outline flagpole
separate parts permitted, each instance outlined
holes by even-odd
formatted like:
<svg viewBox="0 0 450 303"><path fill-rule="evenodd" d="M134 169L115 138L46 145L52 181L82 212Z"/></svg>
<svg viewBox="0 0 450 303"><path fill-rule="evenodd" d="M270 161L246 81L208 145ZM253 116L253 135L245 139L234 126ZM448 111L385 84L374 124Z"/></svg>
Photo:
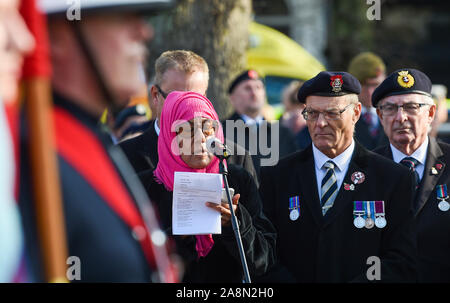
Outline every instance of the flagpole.
<svg viewBox="0 0 450 303"><path fill-rule="evenodd" d="M21 12L30 30L35 38L37 49L24 61L24 77L23 86L24 90L25 110L28 124L29 154L30 158L37 226L45 272L46 281L51 283L68 282L66 275L68 253L60 184L55 150L50 82L50 64L47 50L48 42L44 16L37 12L34 0L21 0Z"/></svg>

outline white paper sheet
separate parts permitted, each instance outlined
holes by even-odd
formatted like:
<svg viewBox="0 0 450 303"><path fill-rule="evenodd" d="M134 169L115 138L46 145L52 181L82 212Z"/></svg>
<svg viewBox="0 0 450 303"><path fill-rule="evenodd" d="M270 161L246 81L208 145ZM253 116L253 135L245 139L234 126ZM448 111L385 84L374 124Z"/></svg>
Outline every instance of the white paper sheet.
<svg viewBox="0 0 450 303"><path fill-rule="evenodd" d="M221 234L221 213L209 208L204 204L207 202L221 203L222 187L221 174L181 172L175 172L173 198L172 227L172 231L174 235L188 235L211 234Z"/></svg>

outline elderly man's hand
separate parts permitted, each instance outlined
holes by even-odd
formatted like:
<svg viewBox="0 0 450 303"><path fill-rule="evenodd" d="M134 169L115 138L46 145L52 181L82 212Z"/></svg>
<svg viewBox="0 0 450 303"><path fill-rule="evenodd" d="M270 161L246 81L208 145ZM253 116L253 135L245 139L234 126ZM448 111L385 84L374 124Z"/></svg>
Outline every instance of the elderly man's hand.
<svg viewBox="0 0 450 303"><path fill-rule="evenodd" d="M222 226L229 226L231 222L231 212L229 207L228 202L223 202L220 204L218 204L210 202L206 202L206 206L217 211L221 213L221 222ZM238 201L239 203L240 194L235 194L232 199L233 209L236 214L237 209Z"/></svg>

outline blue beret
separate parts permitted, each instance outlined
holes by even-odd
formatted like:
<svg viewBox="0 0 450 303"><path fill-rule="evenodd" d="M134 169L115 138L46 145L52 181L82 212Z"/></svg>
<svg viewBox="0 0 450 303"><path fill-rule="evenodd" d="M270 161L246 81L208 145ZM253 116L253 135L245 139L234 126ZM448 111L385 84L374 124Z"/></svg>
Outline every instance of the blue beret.
<svg viewBox="0 0 450 303"><path fill-rule="evenodd" d="M372 95L372 105L376 107L379 101L384 98L390 96L394 95L411 94L411 93L422 94L431 97L431 91L432 85L431 81L427 75L422 72L418 70L409 68L397 70L388 76L375 90Z"/></svg>
<svg viewBox="0 0 450 303"><path fill-rule="evenodd" d="M228 93L231 94L234 89L237 85L243 81L251 79L258 80L263 80L255 70L245 70L245 71L238 75L229 86Z"/></svg>
<svg viewBox="0 0 450 303"><path fill-rule="evenodd" d="M307 97L311 95L322 96L327 96L334 97L341 96L349 94L360 94L361 86L358 80L353 76L349 73L345 72L334 72L322 71L313 78L305 82L298 91L297 98L300 103L305 103Z"/></svg>

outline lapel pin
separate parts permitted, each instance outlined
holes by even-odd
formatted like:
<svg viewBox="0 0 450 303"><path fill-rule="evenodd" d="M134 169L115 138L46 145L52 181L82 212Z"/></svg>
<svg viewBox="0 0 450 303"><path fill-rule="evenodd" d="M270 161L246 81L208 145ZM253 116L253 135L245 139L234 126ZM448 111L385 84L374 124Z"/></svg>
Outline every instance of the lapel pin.
<svg viewBox="0 0 450 303"><path fill-rule="evenodd" d="M431 170L431 174L433 175L437 175L438 173L438 172L435 167L432 167Z"/></svg>
<svg viewBox="0 0 450 303"><path fill-rule="evenodd" d="M352 182L355 184L360 184L364 182L365 181L365 177L364 173L357 171L359 172L354 172L351 177Z"/></svg>
<svg viewBox="0 0 450 303"><path fill-rule="evenodd" d="M439 170L441 170L443 165L441 164L436 164L436 168Z"/></svg>
<svg viewBox="0 0 450 303"><path fill-rule="evenodd" d="M354 184L350 184L344 183L344 190L348 191L351 190L349 191L354 191L355 189L355 188Z"/></svg>

